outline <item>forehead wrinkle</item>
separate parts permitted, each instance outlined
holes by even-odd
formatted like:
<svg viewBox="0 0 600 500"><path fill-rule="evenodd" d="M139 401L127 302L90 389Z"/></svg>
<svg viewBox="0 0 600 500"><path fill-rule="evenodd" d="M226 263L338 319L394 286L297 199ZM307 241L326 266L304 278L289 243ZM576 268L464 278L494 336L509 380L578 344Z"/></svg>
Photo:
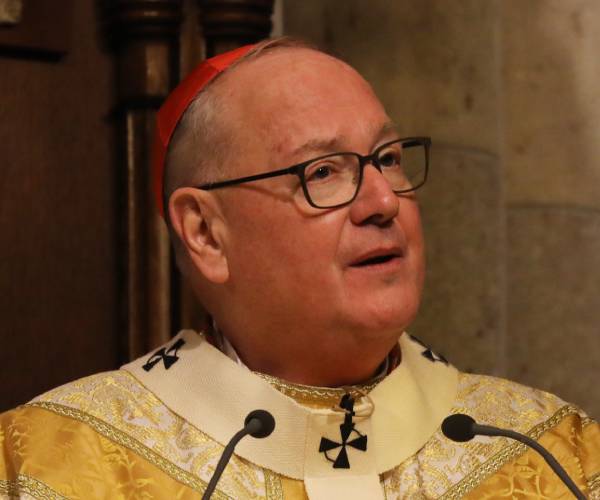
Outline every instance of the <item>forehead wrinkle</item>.
<svg viewBox="0 0 600 500"><path fill-rule="evenodd" d="M374 109L364 110L362 106L365 101L378 100L369 84L351 68L342 62L317 53L306 52L306 57L291 58L292 66L287 51L268 54L235 69L235 73L225 75L229 97L237 100L235 123L246 123L247 115L254 115L257 126L240 131L245 138L244 145L252 149L261 143L263 150L258 161L264 162L264 169L274 168L287 163L305 161L311 158L331 153L354 151L365 153L393 129L385 112L374 115ZM328 120L328 98L334 110L340 108L347 110L343 123ZM238 87L257 73L260 77L260 93L255 85ZM321 73L332 74L335 69L335 77L323 79ZM340 89L339 81L343 77L348 83Z"/></svg>
<svg viewBox="0 0 600 500"><path fill-rule="evenodd" d="M344 145L348 143L347 137L341 134L330 138L316 138L310 139L301 145L291 151L291 155L295 157L309 152L318 153L347 152L347 148L344 149ZM397 132L397 125L391 121L387 121L380 127L374 135L376 142L386 135L391 132Z"/></svg>
<svg viewBox="0 0 600 500"><path fill-rule="evenodd" d="M313 138L291 151L291 156L297 156L309 152L315 152L313 153L321 152L326 153L338 151L346 141L346 137L342 135L338 135L330 138Z"/></svg>

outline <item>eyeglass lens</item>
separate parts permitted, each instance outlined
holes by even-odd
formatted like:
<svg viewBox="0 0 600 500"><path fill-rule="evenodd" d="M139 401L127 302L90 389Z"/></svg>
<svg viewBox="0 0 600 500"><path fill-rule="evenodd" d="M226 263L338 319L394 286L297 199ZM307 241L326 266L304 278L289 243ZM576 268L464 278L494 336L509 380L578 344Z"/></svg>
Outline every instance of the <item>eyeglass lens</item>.
<svg viewBox="0 0 600 500"><path fill-rule="evenodd" d="M341 205L352 200L360 187L361 166L359 157L355 154L343 153L316 160L305 168L304 177L307 193L315 207L326 208ZM411 191L418 188L424 182L426 167L425 149L423 144L410 143L410 147L405 146L399 141L382 146L376 153L377 162L382 174L394 192L399 193Z"/></svg>

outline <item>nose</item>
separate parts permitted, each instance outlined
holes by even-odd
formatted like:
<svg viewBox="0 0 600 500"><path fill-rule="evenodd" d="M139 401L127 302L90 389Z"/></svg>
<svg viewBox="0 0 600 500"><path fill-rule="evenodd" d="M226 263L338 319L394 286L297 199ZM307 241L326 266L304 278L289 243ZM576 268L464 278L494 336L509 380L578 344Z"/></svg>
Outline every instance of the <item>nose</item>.
<svg viewBox="0 0 600 500"><path fill-rule="evenodd" d="M385 225L397 215L399 210L399 200L397 195L393 191L387 180L383 176L381 172L373 164L367 164L364 169L362 182L357 195L350 207L350 217L352 222L357 225L369 224L373 224L381 226Z"/></svg>

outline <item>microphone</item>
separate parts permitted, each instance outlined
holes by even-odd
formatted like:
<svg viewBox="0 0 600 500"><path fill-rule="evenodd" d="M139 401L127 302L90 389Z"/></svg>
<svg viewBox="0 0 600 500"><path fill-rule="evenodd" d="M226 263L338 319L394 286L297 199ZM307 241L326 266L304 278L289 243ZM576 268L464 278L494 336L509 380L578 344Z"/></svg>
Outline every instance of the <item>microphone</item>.
<svg viewBox="0 0 600 500"><path fill-rule="evenodd" d="M225 468L229 461L238 442L248 434L256 438L264 438L270 435L273 431L275 427L275 421L273 415L265 410L258 409L250 412L246 417L244 423L244 428L237 432L226 446L219 461L208 485L202 497L202 500L209 500Z"/></svg>
<svg viewBox="0 0 600 500"><path fill-rule="evenodd" d="M523 443L537 451L574 495L577 499L582 500L586 498L552 454L541 445L529 437L514 431L476 423L472 417L464 414L455 414L445 418L441 426L443 434L448 438L457 442L465 442L470 440L477 435L494 436L501 436L511 438Z"/></svg>

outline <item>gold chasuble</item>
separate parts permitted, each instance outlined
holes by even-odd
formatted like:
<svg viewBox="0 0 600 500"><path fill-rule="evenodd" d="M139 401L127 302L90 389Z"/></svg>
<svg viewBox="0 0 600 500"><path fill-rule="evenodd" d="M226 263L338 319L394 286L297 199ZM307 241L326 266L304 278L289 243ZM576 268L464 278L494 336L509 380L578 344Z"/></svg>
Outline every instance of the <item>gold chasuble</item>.
<svg viewBox="0 0 600 500"><path fill-rule="evenodd" d="M498 378L460 373L439 356L405 333L400 340L401 363L389 374L372 385L334 389L299 386L252 372L214 348L203 336L191 331L183 331L157 352L115 371L91 376L58 388L0 416L0 498L74 498L199 499L212 475L225 444L243 425L246 415L255 408L271 411L277 423L274 431L267 439L243 438L215 490L214 499L357 500L427 499L572 498L571 494L538 454L507 438L476 437L468 443L455 443L444 437L440 430L441 421L451 413L464 413L485 424L511 429L529 435L551 451L581 490L591 498L600 499L600 430L598 424L574 407L549 394Z"/></svg>

